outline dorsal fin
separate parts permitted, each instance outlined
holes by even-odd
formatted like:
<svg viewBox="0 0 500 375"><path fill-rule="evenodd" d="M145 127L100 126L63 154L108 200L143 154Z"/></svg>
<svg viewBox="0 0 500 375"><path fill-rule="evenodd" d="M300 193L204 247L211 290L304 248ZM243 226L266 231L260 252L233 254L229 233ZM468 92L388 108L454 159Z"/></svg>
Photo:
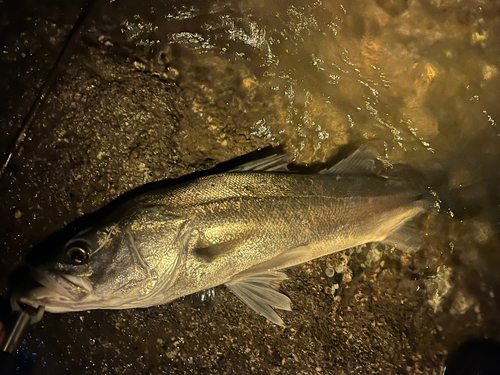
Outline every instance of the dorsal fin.
<svg viewBox="0 0 500 375"><path fill-rule="evenodd" d="M256 160L243 164L235 168L230 170L229 172L254 172L258 171L273 172L289 172L289 169L287 167L290 162L290 155L286 153L284 154L275 154Z"/></svg>
<svg viewBox="0 0 500 375"><path fill-rule="evenodd" d="M373 141L358 148L348 156L329 168L320 171L319 173L324 174L360 175L381 176L385 169L381 161L377 159L377 145Z"/></svg>
<svg viewBox="0 0 500 375"><path fill-rule="evenodd" d="M229 172L291 172L290 165L295 169L299 167L299 173L343 174L344 175L372 175L380 176L384 174L385 169L383 164L377 157L381 149L380 142L375 141L371 141L366 144L358 148L352 153L329 168L325 168L318 170L317 166L307 166L291 162L291 155L287 153L278 153L242 164L228 171Z"/></svg>

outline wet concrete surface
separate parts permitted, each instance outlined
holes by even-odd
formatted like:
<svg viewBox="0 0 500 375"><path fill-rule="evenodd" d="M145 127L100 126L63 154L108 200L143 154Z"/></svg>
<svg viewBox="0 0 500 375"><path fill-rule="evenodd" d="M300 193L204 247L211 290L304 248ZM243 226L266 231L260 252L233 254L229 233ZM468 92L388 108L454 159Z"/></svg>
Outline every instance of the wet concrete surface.
<svg viewBox="0 0 500 375"><path fill-rule="evenodd" d="M49 314L31 330L19 352L38 374L248 374L315 373L342 374L442 374L448 354L470 338L500 339L498 266L500 262L498 191L500 150L497 124L500 6L498 2L429 1L416 4L403 1L313 2L288 1L284 4L216 2L101 1L96 4L71 59L41 107L22 147L1 180L0 292L7 296L9 275L37 243L80 216L95 211L123 193L149 182L177 177L208 168L261 147L280 144L302 162L322 161L342 145L374 138L385 140L388 154L380 156L390 162L402 162L424 170L437 164L448 174L448 187L473 187L467 215L451 215L435 208L422 223L423 246L412 255L375 244L326 257L292 269L282 289L293 301L293 312L280 312L287 326L276 327L251 311L225 288L217 288L215 302L197 308L183 300L148 309ZM50 70L84 4L52 1L44 3L0 1L0 87L1 151L6 150Z"/></svg>

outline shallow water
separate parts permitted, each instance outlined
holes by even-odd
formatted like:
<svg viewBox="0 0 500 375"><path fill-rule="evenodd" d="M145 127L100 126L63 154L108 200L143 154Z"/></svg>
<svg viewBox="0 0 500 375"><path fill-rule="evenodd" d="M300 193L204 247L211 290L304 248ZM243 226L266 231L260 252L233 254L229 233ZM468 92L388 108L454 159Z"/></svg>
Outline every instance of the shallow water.
<svg viewBox="0 0 500 375"><path fill-rule="evenodd" d="M244 307L222 287L214 304L196 310L183 302L145 310L87 312L48 316L31 331L20 352L42 373L100 374L105 373L317 373L442 373L448 353L470 337L500 338L498 268L500 264L499 225L500 138L499 119L500 1L367 1L199 2L122 1L98 2L87 22L79 44L59 81L51 90L17 156L0 182L2 221L0 239L3 244L0 271L3 276L23 262L30 248L54 231L83 214L94 211L121 194L144 183L188 174L267 145L282 145L300 162L324 161L342 145L382 139L386 147L379 155L389 168L401 162L422 172L439 192L444 204L432 211L419 229L425 244L413 255L373 246L335 255L293 269L283 289L293 301L294 311L282 313L287 329L276 328ZM5 136L0 141L2 151L6 149L52 65L81 8L61 2L43 5L26 2L21 11L5 0L0 5L1 70L0 119ZM0 278L2 295L7 293L7 279Z"/></svg>

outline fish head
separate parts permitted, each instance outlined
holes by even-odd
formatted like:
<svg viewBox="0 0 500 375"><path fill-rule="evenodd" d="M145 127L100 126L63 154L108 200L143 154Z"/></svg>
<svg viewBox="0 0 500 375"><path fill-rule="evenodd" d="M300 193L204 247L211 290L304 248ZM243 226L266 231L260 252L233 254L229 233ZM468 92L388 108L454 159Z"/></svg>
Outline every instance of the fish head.
<svg viewBox="0 0 500 375"><path fill-rule="evenodd" d="M96 309L116 309L151 306L157 304L159 289L165 289L177 276L181 250L179 240L184 221L173 215L156 210L138 210L119 220L83 230L70 239L62 248L54 262L33 268L33 278L39 285L21 293L17 301L36 307L43 305L46 311L58 313Z"/></svg>

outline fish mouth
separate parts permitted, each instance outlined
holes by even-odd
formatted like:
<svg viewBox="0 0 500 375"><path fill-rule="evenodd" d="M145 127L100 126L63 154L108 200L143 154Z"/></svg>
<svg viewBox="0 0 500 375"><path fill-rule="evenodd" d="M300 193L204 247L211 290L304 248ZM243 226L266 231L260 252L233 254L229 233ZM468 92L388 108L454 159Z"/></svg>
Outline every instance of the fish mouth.
<svg viewBox="0 0 500 375"><path fill-rule="evenodd" d="M32 276L37 285L33 286L26 290L21 290L16 293L15 297L18 302L32 306L36 308L40 306L46 306L48 311L63 311L73 310L69 306L80 303L86 299L91 293L93 289L91 282L86 277L82 277L66 274L59 274L44 270L38 270L36 269L32 271Z"/></svg>

